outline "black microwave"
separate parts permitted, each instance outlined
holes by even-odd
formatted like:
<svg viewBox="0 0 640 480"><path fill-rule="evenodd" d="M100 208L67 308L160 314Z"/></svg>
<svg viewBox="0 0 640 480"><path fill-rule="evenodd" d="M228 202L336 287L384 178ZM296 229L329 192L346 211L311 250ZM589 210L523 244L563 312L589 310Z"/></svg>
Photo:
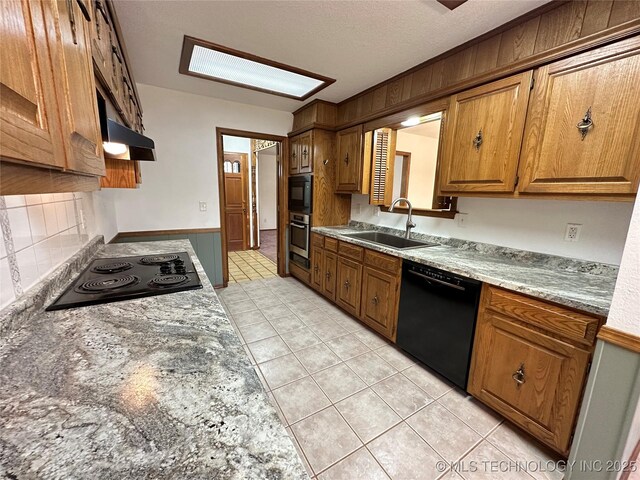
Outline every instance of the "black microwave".
<svg viewBox="0 0 640 480"><path fill-rule="evenodd" d="M310 175L289 176L288 203L288 209L292 212L302 213L307 215L312 213L312 186L313 176Z"/></svg>

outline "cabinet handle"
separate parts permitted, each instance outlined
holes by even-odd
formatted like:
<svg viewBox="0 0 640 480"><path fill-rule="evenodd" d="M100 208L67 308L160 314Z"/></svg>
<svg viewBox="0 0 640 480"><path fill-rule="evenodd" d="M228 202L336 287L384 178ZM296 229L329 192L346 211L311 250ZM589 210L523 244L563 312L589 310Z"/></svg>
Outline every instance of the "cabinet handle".
<svg viewBox="0 0 640 480"><path fill-rule="evenodd" d="M305 157L308 155L308 152L306 148L305 148L302 153L302 156Z"/></svg>
<svg viewBox="0 0 640 480"><path fill-rule="evenodd" d="M478 133L474 138L473 140L473 144L477 151L479 151L481 144L482 146L483 140L483 136L481 128Z"/></svg>
<svg viewBox="0 0 640 480"><path fill-rule="evenodd" d="M513 379L516 383L516 387L518 388L523 384L526 382L525 375L524 367L524 363L522 363L518 369L512 376Z"/></svg>
<svg viewBox="0 0 640 480"><path fill-rule="evenodd" d="M318 273L319 269L319 266L316 264L314 268L314 272L317 273Z"/></svg>
<svg viewBox="0 0 640 480"><path fill-rule="evenodd" d="M77 44L76 21L73 3L75 0L67 0L68 16L72 34L73 43L77 45Z"/></svg>
<svg viewBox="0 0 640 480"><path fill-rule="evenodd" d="M372 302L374 305L378 305L379 301L377 294L372 298Z"/></svg>
<svg viewBox="0 0 640 480"><path fill-rule="evenodd" d="M350 286L350 283L348 279L344 282L344 287L348 290Z"/></svg>
<svg viewBox="0 0 640 480"><path fill-rule="evenodd" d="M328 280L331 278L331 272L329 271L327 271L325 275Z"/></svg>
<svg viewBox="0 0 640 480"><path fill-rule="evenodd" d="M581 120L576 126L579 131L581 135L581 140L583 141L589 131L594 125L592 118L591 107L589 107L584 116Z"/></svg>
<svg viewBox="0 0 640 480"><path fill-rule="evenodd" d="M344 159L345 164L348 165L349 161L349 153L347 152Z"/></svg>
<svg viewBox="0 0 640 480"><path fill-rule="evenodd" d="M292 158L296 158L296 153L294 152L292 152Z"/></svg>

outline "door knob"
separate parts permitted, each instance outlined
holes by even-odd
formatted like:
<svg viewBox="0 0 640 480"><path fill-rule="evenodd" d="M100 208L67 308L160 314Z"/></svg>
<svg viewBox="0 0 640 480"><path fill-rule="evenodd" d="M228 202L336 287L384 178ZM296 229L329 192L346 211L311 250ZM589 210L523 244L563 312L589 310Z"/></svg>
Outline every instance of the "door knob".
<svg viewBox="0 0 640 480"><path fill-rule="evenodd" d="M518 388L523 384L526 382L525 375L524 367L524 363L522 363L516 372L513 373L512 378L516 383L516 387Z"/></svg>

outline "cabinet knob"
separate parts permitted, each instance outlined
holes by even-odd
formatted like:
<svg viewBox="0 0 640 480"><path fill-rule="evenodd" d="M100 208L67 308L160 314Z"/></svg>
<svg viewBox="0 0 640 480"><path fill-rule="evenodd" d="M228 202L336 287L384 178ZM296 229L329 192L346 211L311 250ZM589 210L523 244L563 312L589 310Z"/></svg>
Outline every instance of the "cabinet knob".
<svg viewBox="0 0 640 480"><path fill-rule="evenodd" d="M581 140L583 141L589 131L594 125L591 112L591 107L589 107L584 116L581 120L576 126L579 131L581 135Z"/></svg>
<svg viewBox="0 0 640 480"><path fill-rule="evenodd" d="M348 279L344 282L344 287L348 290L350 286L350 283Z"/></svg>
<svg viewBox="0 0 640 480"><path fill-rule="evenodd" d="M372 302L374 305L378 305L379 301L377 294L372 298Z"/></svg>
<svg viewBox="0 0 640 480"><path fill-rule="evenodd" d="M349 161L349 153L347 152L344 159L345 164L348 165Z"/></svg>
<svg viewBox="0 0 640 480"><path fill-rule="evenodd" d="M518 388L523 384L526 382L525 375L524 367L524 363L522 363L516 372L513 373L512 377L513 379L516 383L516 387Z"/></svg>
<svg viewBox="0 0 640 480"><path fill-rule="evenodd" d="M473 144L477 151L479 151L480 147L481 146L483 142L483 138L482 129L480 129L478 133L474 138L473 140Z"/></svg>
<svg viewBox="0 0 640 480"><path fill-rule="evenodd" d="M303 157L306 157L308 154L307 149L305 148L302 153Z"/></svg>

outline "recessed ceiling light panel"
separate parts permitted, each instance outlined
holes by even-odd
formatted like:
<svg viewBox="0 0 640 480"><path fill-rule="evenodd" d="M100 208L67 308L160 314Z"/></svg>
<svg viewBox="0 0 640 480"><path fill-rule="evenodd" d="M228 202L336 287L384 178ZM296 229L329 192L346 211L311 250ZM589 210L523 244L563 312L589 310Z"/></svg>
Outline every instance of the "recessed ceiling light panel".
<svg viewBox="0 0 640 480"><path fill-rule="evenodd" d="M185 36L179 70L183 74L190 75L277 95L303 100L316 93L335 81L335 80L293 67L201 40Z"/></svg>

